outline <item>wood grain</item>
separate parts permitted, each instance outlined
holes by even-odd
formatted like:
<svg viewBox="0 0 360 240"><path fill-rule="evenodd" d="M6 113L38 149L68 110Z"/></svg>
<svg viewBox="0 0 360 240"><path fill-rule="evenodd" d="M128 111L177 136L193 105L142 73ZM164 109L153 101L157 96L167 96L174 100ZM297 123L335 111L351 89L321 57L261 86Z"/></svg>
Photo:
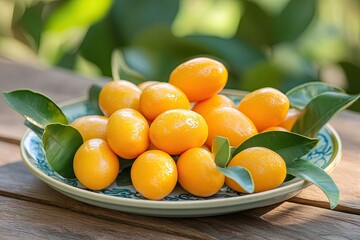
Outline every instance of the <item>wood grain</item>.
<svg viewBox="0 0 360 240"><path fill-rule="evenodd" d="M84 213L104 219L106 219L136 226L140 226L146 229L156 229L162 232L171 234L182 235L195 239L209 239L210 236L204 232L193 231L191 228L183 229L175 222L168 221L157 218L146 217L119 212L91 206L67 197L54 190L31 174L21 161L16 163L9 164L0 168L0 196L5 196L13 198L25 200L72 210L72 211L77 212Z"/></svg>
<svg viewBox="0 0 360 240"><path fill-rule="evenodd" d="M20 150L18 145L11 144L2 142L0 140L0 166L10 163L12 163L20 160Z"/></svg>
<svg viewBox="0 0 360 240"><path fill-rule="evenodd" d="M97 218L84 214L72 212L73 211L46 205L25 201L3 197L0 196L0 224L1 239L121 239L188 239L188 238L165 233L154 230L148 230L144 231L141 227L131 226L123 223Z"/></svg>
<svg viewBox="0 0 360 240"><path fill-rule="evenodd" d="M72 211L102 219L142 228L148 230L154 230L164 233L197 239L225 238L267 239L270 232L273 239L308 239L317 236L326 236L326 234L335 234L327 232L330 229L336 229L336 234L351 239L359 233L360 221L360 216L338 212L320 208L293 203L286 202L282 204L221 216L189 219L183 218L176 219L147 217L123 213L91 206L79 202L60 194L46 185L35 177L20 163L13 163L0 168L0 195L15 198ZM19 175L23 177L18 178Z"/></svg>

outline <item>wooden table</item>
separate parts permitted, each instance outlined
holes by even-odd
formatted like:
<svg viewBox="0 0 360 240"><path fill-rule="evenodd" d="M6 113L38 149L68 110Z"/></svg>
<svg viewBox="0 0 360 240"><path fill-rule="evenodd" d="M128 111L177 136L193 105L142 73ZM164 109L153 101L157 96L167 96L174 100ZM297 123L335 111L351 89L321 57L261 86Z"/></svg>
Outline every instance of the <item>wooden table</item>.
<svg viewBox="0 0 360 240"><path fill-rule="evenodd" d="M0 239L110 239L114 238L179 239L185 238L196 239L360 239L360 114L344 111L330 122L338 132L343 142L343 154L341 162L331 175L341 190L340 205L334 210L330 210L325 195L312 185L295 197L280 204L221 216L197 218L160 218L135 215L94 207L69 198L57 192L31 174L20 160L19 142L25 130L22 118L7 106L1 97L0 105ZM18 64L0 58L0 91L5 91L20 88L29 88L46 94L58 103L64 101L85 96L89 87L95 80L78 76L67 71L58 69L49 70L37 67Z"/></svg>

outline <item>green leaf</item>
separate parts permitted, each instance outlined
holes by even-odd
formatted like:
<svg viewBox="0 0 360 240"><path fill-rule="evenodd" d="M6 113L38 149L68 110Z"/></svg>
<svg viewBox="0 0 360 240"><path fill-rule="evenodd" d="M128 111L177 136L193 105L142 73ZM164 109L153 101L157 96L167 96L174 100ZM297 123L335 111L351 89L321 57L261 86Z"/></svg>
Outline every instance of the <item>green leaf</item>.
<svg viewBox="0 0 360 240"><path fill-rule="evenodd" d="M321 168L315 164L311 162L304 160L300 159L291 163L287 164L287 173L296 177L303 179L312 183L319 187L326 195L329 200L331 209L334 209L337 205L339 201L339 191L336 185L330 176Z"/></svg>
<svg viewBox="0 0 360 240"><path fill-rule="evenodd" d="M224 39L219 37L207 36L203 36L199 35L197 36L188 36L183 39L187 42L192 44L193 48L198 49L200 55L208 54L224 60L230 68L229 71L230 72L234 71L239 74L242 74L254 65L264 60L265 58L264 54L261 51L242 40L238 39Z"/></svg>
<svg viewBox="0 0 360 240"><path fill-rule="evenodd" d="M44 129L47 124L54 123L59 123L68 124L68 120L60 108L51 100L47 97L39 93L29 90L15 90L10 92L4 92L3 94L4 98L10 107L23 116L26 120L30 122L34 125L40 128Z"/></svg>
<svg viewBox="0 0 360 240"><path fill-rule="evenodd" d="M112 56L111 64L112 66L112 76L114 80L121 80L119 79L131 81L136 84L146 81L146 78L138 72L130 68L126 63L123 55L121 51L117 49L113 51Z"/></svg>
<svg viewBox="0 0 360 240"><path fill-rule="evenodd" d="M358 64L357 64L350 62L340 62L339 64L343 69L346 76L347 83L347 87L346 89L347 93L351 94L355 94L360 92L360 83L359 79L360 73L360 66L358 61ZM352 110L360 112L360 101L357 101L357 102L352 105L351 105L349 109Z"/></svg>
<svg viewBox="0 0 360 240"><path fill-rule="evenodd" d="M70 28L82 27L86 27L101 19L105 15L111 6L112 0L104 0L100 1L94 0L73 0L71 1L66 1L58 8L54 11L48 20L46 26L46 30L63 31Z"/></svg>
<svg viewBox="0 0 360 240"><path fill-rule="evenodd" d="M14 23L16 25L13 27L20 27L21 29L26 31L26 33L25 37L29 38L28 34L29 35L30 35L32 39L26 39L31 42L30 43L36 53L39 46L41 38L41 32L43 28L45 22L42 18L43 8L44 10L45 5L43 4L36 4L34 5L26 8L22 16L18 21ZM16 8L14 10L16 15L20 13L17 13ZM16 32L20 32L22 31L18 31Z"/></svg>
<svg viewBox="0 0 360 240"><path fill-rule="evenodd" d="M215 136L213 139L212 150L215 157L215 161L216 165L223 168L226 167L230 159L230 146L229 141L227 138L219 136Z"/></svg>
<svg viewBox="0 0 360 240"><path fill-rule="evenodd" d="M73 160L76 152L83 142L82 138L79 132L74 128L70 126L56 123L47 125L44 132L42 140L45 153L47 161L54 170L56 172L63 177L68 178L73 178L75 177L73 169Z"/></svg>
<svg viewBox="0 0 360 240"><path fill-rule="evenodd" d="M118 157L120 164L120 172L117 177L116 182L117 185L120 186L127 186L132 184L131 175L131 167L135 160L136 159L124 159L120 157Z"/></svg>
<svg viewBox="0 0 360 240"><path fill-rule="evenodd" d="M131 174L131 167L126 167L128 168L123 169L118 175L116 179L116 182L117 186L127 186L132 185Z"/></svg>
<svg viewBox="0 0 360 240"><path fill-rule="evenodd" d="M90 88L88 93L88 97L91 105L94 110L99 114L103 114L99 106L99 95L101 90L103 86L102 86L98 84L93 84Z"/></svg>
<svg viewBox="0 0 360 240"><path fill-rule="evenodd" d="M38 127L30 122L26 120L24 121L24 125L28 127L41 139L42 139L42 134L43 136L44 129Z"/></svg>
<svg viewBox="0 0 360 240"><path fill-rule="evenodd" d="M126 45L130 45L130 43L138 37L138 35L145 31L152 26L163 26L170 29L173 22L178 12L179 6L179 0L174 0L170 1L166 0L149 1L143 0L123 0L119 1L114 1L111 11L111 18L114 25L112 27L116 32L119 37L118 38L125 42Z"/></svg>
<svg viewBox="0 0 360 240"><path fill-rule="evenodd" d="M308 103L320 94L324 92L330 91L339 92L343 92L343 90L337 86L322 82L310 82L298 86L293 88L286 93L290 101L292 107L299 109L303 109Z"/></svg>
<svg viewBox="0 0 360 240"><path fill-rule="evenodd" d="M232 166L230 167L223 168L221 167L217 167L218 170L223 173L226 177L230 178L240 185L247 193L253 193L254 191L254 183L251 175L249 171L246 169L240 166Z"/></svg>
<svg viewBox="0 0 360 240"><path fill-rule="evenodd" d="M260 133L250 138L245 141L233 152L233 156L246 149L252 147L264 147L272 150L276 152L288 163L297 159L305 155L311 151L315 147L319 140L314 138L309 138L295 133L280 131L269 131L267 132Z"/></svg>
<svg viewBox="0 0 360 240"><path fill-rule="evenodd" d="M323 92L313 99L301 112L292 129L293 132L297 133L311 137L315 137L323 126L338 112L346 108L359 99L360 95L349 95L345 93L339 92Z"/></svg>
<svg viewBox="0 0 360 240"><path fill-rule="evenodd" d="M131 167L135 160L136 159L124 159L120 157L118 157L120 165L120 169L121 171L129 167Z"/></svg>
<svg viewBox="0 0 360 240"><path fill-rule="evenodd" d="M230 158L235 155L232 154L235 152L236 148L237 147L231 146L230 147L230 155L231 153Z"/></svg>
<svg viewBox="0 0 360 240"><path fill-rule="evenodd" d="M286 41L292 41L296 39L308 26L312 20L315 14L316 5L316 1L312 0L290 0L283 10L274 20L274 43L278 43Z"/></svg>
<svg viewBox="0 0 360 240"><path fill-rule="evenodd" d="M270 15L259 6L256 2L250 1L242 1L244 9L243 14L240 21L237 32L237 36L256 46L261 47L272 44L272 19Z"/></svg>
<svg viewBox="0 0 360 240"><path fill-rule="evenodd" d="M105 19L92 25L87 32L85 37L79 49L81 56L98 66L101 70L103 74L107 76L111 76L111 56L112 52L117 46L117 41L120 41L112 30L112 23L108 16Z"/></svg>
<svg viewBox="0 0 360 240"><path fill-rule="evenodd" d="M284 74L280 68L273 63L267 61L263 61L258 63L253 66L247 71L243 73L243 78L240 84L240 88L249 91L253 91L260 88L267 87L271 87L279 89L283 82ZM265 79L271 79L271 81L262 81Z"/></svg>

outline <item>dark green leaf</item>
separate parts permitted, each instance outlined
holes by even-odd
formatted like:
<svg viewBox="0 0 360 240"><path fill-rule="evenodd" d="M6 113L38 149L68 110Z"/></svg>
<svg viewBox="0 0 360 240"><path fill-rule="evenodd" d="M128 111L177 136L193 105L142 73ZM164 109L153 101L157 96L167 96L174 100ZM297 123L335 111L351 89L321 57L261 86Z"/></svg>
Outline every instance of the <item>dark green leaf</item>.
<svg viewBox="0 0 360 240"><path fill-rule="evenodd" d="M360 91L360 83L359 79L360 73L360 66L354 63L350 62L339 62L340 65L343 69L345 73L347 81L347 93L354 94L359 93ZM360 112L360 101L358 101L349 107L350 110L354 110Z"/></svg>
<svg viewBox="0 0 360 240"><path fill-rule="evenodd" d="M24 125L28 127L41 139L42 139L42 134L43 136L44 129L38 127L30 122L26 120L24 121Z"/></svg>
<svg viewBox="0 0 360 240"><path fill-rule="evenodd" d="M94 24L90 27L81 45L79 50L81 55L85 58L98 66L101 70L104 75L108 76L112 76L111 67L111 56L112 52L117 46L117 37L111 28L112 24L108 17L101 21Z"/></svg>
<svg viewBox="0 0 360 240"><path fill-rule="evenodd" d="M236 147L232 146L230 146L230 155L231 153L230 157L231 159L231 156L235 156L233 154L236 149Z"/></svg>
<svg viewBox="0 0 360 240"><path fill-rule="evenodd" d="M4 92L3 94L5 99L9 106L22 115L26 120L30 122L34 125L40 128L44 129L47 124L54 123L60 123L67 124L68 120L60 108L51 100L47 97L39 93L28 90L15 90L10 92Z"/></svg>
<svg viewBox="0 0 360 240"><path fill-rule="evenodd" d="M313 0L290 0L286 7L283 10L274 20L274 43L278 43L286 41L292 41L296 39L308 26L312 20L314 16L317 2Z"/></svg>
<svg viewBox="0 0 360 240"><path fill-rule="evenodd" d="M226 167L230 159L230 148L229 141L227 138L219 136L215 136L213 139L212 148L213 153L215 157L215 162L217 166L224 168Z"/></svg>
<svg viewBox="0 0 360 240"><path fill-rule="evenodd" d="M30 42L35 52L37 52L40 42L42 29L45 21L43 20L42 15L43 9L45 5L43 4L37 4L30 7L26 8L21 18L19 18L19 21L15 23L15 28L18 27L17 24L21 28L26 31L26 33L30 35L32 38ZM15 7L14 11L16 11L14 15L18 14ZM17 33L22 32L20 31L16 31Z"/></svg>
<svg viewBox="0 0 360 240"><path fill-rule="evenodd" d="M125 58L129 66L146 76L149 79L161 81L166 81L174 68L178 65L187 60L196 56L206 56L217 59L225 64L229 72L238 76L256 63L265 59L264 54L254 47L243 41L236 39L226 39L210 36L189 36L182 38L175 37L169 29L162 27L152 27L138 36L133 44L137 47L123 50Z"/></svg>
<svg viewBox="0 0 360 240"><path fill-rule="evenodd" d="M137 38L139 34L145 31L149 28L153 26L158 26L160 25L170 29L171 25L177 14L179 6L179 0L174 0L170 1L166 0L146 1L148 0L122 0L120 1L115 1L112 8L111 15L112 20L115 25L115 30L120 39L126 43L124 44L129 44L133 40Z"/></svg>
<svg viewBox="0 0 360 240"><path fill-rule="evenodd" d="M223 168L221 167L217 167L218 170L223 173L226 177L230 178L240 185L247 193L253 193L255 188L253 180L251 175L249 171L246 169L240 166L232 166L230 167Z"/></svg>
<svg viewBox="0 0 360 240"><path fill-rule="evenodd" d="M270 131L266 132L260 133L250 138L245 141L233 152L233 156L246 149L252 147L264 147L272 150L276 152L288 163L297 159L305 155L311 151L315 147L319 140L314 138L310 138L297 134L289 132L281 131Z"/></svg>
<svg viewBox="0 0 360 240"><path fill-rule="evenodd" d="M320 94L324 92L331 91L339 92L343 92L344 91L340 88L336 86L327 83L321 82L310 82L297 86L290 90L286 93L290 101L292 107L299 109L303 109L310 101Z"/></svg>
<svg viewBox="0 0 360 240"><path fill-rule="evenodd" d="M58 174L66 178L73 178L75 177L73 169L73 160L76 152L83 142L82 137L78 131L74 128L70 126L56 123L47 125L44 132L42 141L48 163Z"/></svg>
<svg viewBox="0 0 360 240"><path fill-rule="evenodd" d="M291 163L287 164L287 173L296 177L303 179L312 183L319 187L326 195L328 197L330 204L330 208L333 209L336 207L339 201L339 191L336 185L332 179L325 171L315 164L311 162L304 160L300 159Z"/></svg>
<svg viewBox="0 0 360 240"><path fill-rule="evenodd" d="M76 53L71 53L65 52L56 63L56 65L62 68L73 69L74 69L76 62L76 57L77 57Z"/></svg>
<svg viewBox="0 0 360 240"><path fill-rule="evenodd" d="M256 46L261 47L272 44L272 21L271 16L259 6L256 2L250 1L243 1L244 7L245 8L241 17L237 33L237 36Z"/></svg>
<svg viewBox="0 0 360 240"><path fill-rule="evenodd" d="M272 63L268 61L262 61L252 67L245 72L243 78L242 82L240 84L240 88L249 91L253 91L260 88L267 87L271 87L279 89L283 80L284 74L279 67ZM271 81L264 81L264 79L271 79Z"/></svg>
<svg viewBox="0 0 360 240"><path fill-rule="evenodd" d="M292 129L292 131L297 133L311 137L315 137L323 126L338 112L346 108L358 99L359 99L360 95L349 95L345 93L339 92L323 92L313 99L301 112Z"/></svg>
<svg viewBox="0 0 360 240"><path fill-rule="evenodd" d="M142 75L146 79L150 79L160 81L165 81L167 80L171 70L169 67L168 71L166 68L169 63L165 63L161 60L164 55L164 51L159 51L152 48L138 47L130 46L132 47L127 47L122 49L125 61L129 67Z"/></svg>
<svg viewBox="0 0 360 240"><path fill-rule="evenodd" d="M119 79L130 81L136 84L146 81L145 77L143 76L138 72L130 68L126 63L123 55L121 51L117 49L113 51L112 56L111 64L112 66L112 76L114 80L121 80Z"/></svg>
<svg viewBox="0 0 360 240"><path fill-rule="evenodd" d="M116 179L116 182L117 186L127 186L132 185L131 174L131 167L126 167L128 168L123 169L118 175Z"/></svg>
<svg viewBox="0 0 360 240"><path fill-rule="evenodd" d="M235 71L240 74L252 67L254 65L264 60L265 58L264 54L260 51L254 47L243 41L238 39L225 39L217 37L207 36L189 36L184 38L187 42L192 44L193 48L197 48L201 52L197 54L206 54L210 55L215 56L226 61L228 67L230 67L229 72Z"/></svg>
<svg viewBox="0 0 360 240"><path fill-rule="evenodd" d="M90 88L88 94L89 95L88 97L92 107L98 114L103 114L100 108L99 107L99 95L101 90L103 86L102 86L98 84L93 84Z"/></svg>
<svg viewBox="0 0 360 240"><path fill-rule="evenodd" d="M167 81L171 72L176 66L195 55L207 54L207 52L192 44L185 39L175 37L169 28L158 26L154 26L139 34L139 35L134 42L135 48L130 48L124 49L124 55L127 62L131 67L141 73L149 79L160 81Z"/></svg>
<svg viewBox="0 0 360 240"><path fill-rule="evenodd" d="M120 165L120 169L121 171L127 168L131 167L135 160L136 159L124 159L120 157L118 157Z"/></svg>

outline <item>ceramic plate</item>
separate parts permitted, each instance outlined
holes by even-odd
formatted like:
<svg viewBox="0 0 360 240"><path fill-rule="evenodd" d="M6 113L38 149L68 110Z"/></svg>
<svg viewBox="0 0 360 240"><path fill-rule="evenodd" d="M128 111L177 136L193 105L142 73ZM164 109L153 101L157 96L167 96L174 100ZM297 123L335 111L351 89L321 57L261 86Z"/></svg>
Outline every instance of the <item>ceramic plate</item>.
<svg viewBox="0 0 360 240"><path fill-rule="evenodd" d="M249 194L241 194L233 191L225 186L216 194L211 197L203 198L194 196L186 192L179 186L168 196L160 201L156 201L144 199L132 186L118 186L114 183L106 189L99 191L91 191L86 189L76 180L71 180L63 178L51 169L47 162L42 148L41 141L32 131L28 130L22 138L21 147L21 152L24 162L34 175L49 185L56 190L70 197L83 202L100 207L132 213L146 215L168 217L191 217L217 215L240 211L270 205L284 201L299 193L302 189L310 185L303 180L296 178L284 183L275 189L259 193ZM320 132L318 136L320 140L316 148L305 157L315 163L327 172L331 172L341 159L341 144L339 136L331 126L327 125ZM71 121L80 116L92 114L93 110L89 102L84 101L75 103L63 107L65 113ZM233 98L235 102L239 100L239 92L227 91L226 93Z"/></svg>

